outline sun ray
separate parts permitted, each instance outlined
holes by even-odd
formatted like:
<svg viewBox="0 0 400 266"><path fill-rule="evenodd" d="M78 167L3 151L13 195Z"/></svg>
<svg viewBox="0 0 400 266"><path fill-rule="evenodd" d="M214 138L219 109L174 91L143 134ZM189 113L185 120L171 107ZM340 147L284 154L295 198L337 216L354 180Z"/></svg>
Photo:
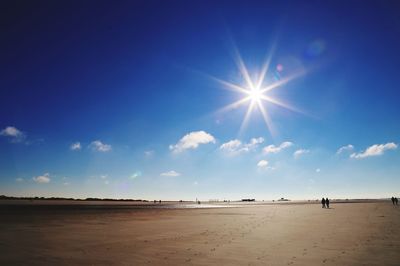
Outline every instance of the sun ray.
<svg viewBox="0 0 400 266"><path fill-rule="evenodd" d="M267 74L271 61L273 55L276 47L276 43L274 43L271 49L271 50L268 55L267 58L264 63L260 74L257 81L256 88L261 88L263 81L264 83L265 75Z"/></svg>
<svg viewBox="0 0 400 266"><path fill-rule="evenodd" d="M262 99L269 102L284 108L290 110L294 112L300 113L306 115L307 115L306 113L299 109L291 106L288 104L282 102L274 98L264 95L262 95L261 98Z"/></svg>
<svg viewBox="0 0 400 266"><path fill-rule="evenodd" d="M225 112L230 110L235 109L241 105L242 104L250 100L250 96L243 98L235 102L225 106L221 108L216 111L218 113Z"/></svg>
<svg viewBox="0 0 400 266"><path fill-rule="evenodd" d="M189 69L190 71L202 76L203 76L216 82L222 84L224 89L228 89L233 91L237 91L246 94L248 93L248 90L238 85L221 79L209 74L199 70L193 69Z"/></svg>
<svg viewBox="0 0 400 266"><path fill-rule="evenodd" d="M241 124L239 131L239 136L241 135L248 123L248 121L249 119L255 104L254 101L251 101L251 103L249 105L244 118Z"/></svg>
<svg viewBox="0 0 400 266"><path fill-rule="evenodd" d="M299 77L304 75L305 73L305 71L298 71L298 72L290 76L273 83L264 88L260 89L261 93L264 93L276 88L280 87L285 84Z"/></svg>
<svg viewBox="0 0 400 266"><path fill-rule="evenodd" d="M260 101L256 103L258 103L258 107L262 115L268 129L272 136L276 136L276 132L273 126L272 121L269 116L269 115Z"/></svg>
<svg viewBox="0 0 400 266"><path fill-rule="evenodd" d="M209 76L210 78L227 87L233 90L238 91L242 93L248 94L248 90L244 89L244 88L237 85L220 79L212 76Z"/></svg>
<svg viewBox="0 0 400 266"><path fill-rule="evenodd" d="M234 48L235 56L235 60L239 70L243 76L246 82L249 87L249 89L254 87L253 81L251 79L247 69L243 60L242 59L240 54L237 48L235 46Z"/></svg>

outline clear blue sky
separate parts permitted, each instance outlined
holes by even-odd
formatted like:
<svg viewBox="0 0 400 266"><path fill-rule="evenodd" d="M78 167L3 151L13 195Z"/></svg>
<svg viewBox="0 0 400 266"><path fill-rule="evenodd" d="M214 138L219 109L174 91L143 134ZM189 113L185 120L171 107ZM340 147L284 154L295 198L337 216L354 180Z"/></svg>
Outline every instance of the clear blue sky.
<svg viewBox="0 0 400 266"><path fill-rule="evenodd" d="M19 196L97 197L192 200L256 198L261 200L285 197L295 199L330 197L334 198L381 197L400 196L400 122L399 86L400 52L400 5L394 1L117 1L2 1L0 18L2 26L0 88L0 194ZM296 112L264 100L261 104L270 117L273 132L267 127L259 107L253 108L245 126L241 126L250 102L246 102L232 109L221 111L223 107L246 97L242 93L228 88L215 78L246 88L245 77L237 66L239 52L253 83L258 78L269 54L271 60L262 86L282 84L264 94L271 99L283 102L302 112Z"/></svg>

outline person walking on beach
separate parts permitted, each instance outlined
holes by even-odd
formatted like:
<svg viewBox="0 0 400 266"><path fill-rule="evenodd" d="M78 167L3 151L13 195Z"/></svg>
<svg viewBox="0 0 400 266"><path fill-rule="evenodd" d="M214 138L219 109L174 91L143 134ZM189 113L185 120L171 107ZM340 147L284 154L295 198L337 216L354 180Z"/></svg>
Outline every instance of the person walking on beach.
<svg viewBox="0 0 400 266"><path fill-rule="evenodd" d="M398 205L398 200L396 196L394 199L395 205Z"/></svg>
<svg viewBox="0 0 400 266"><path fill-rule="evenodd" d="M322 208L325 208L325 202L326 204L325 198L322 198L321 204L322 202Z"/></svg>
<svg viewBox="0 0 400 266"><path fill-rule="evenodd" d="M330 203L328 198L327 197L325 201L326 203L326 207L329 208L329 203Z"/></svg>
<svg viewBox="0 0 400 266"><path fill-rule="evenodd" d="M393 205L395 205L395 198L393 196L391 199Z"/></svg>

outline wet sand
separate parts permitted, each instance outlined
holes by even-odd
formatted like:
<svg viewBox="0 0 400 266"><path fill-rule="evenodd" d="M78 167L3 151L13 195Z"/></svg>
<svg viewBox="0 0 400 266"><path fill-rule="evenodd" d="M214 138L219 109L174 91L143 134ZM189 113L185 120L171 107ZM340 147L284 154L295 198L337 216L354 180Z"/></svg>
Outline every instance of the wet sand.
<svg viewBox="0 0 400 266"><path fill-rule="evenodd" d="M232 208L175 209L171 208L121 208L109 206L105 208L98 208L43 206L0 206L0 265L293 265L399 265L400 257L400 206L395 207L389 202L333 204L331 209L322 209L319 204L290 204L250 205Z"/></svg>

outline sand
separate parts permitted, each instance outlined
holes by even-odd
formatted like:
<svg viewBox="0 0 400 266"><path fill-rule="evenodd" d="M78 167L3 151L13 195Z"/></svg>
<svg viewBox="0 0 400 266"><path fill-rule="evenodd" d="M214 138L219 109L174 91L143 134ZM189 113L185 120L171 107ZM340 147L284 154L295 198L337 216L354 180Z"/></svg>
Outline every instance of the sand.
<svg viewBox="0 0 400 266"><path fill-rule="evenodd" d="M389 202L353 203L332 204L331 209L322 209L319 204L294 204L254 205L231 208L180 209L122 208L56 208L52 207L34 208L0 207L0 265L400 265L400 206L396 207Z"/></svg>

